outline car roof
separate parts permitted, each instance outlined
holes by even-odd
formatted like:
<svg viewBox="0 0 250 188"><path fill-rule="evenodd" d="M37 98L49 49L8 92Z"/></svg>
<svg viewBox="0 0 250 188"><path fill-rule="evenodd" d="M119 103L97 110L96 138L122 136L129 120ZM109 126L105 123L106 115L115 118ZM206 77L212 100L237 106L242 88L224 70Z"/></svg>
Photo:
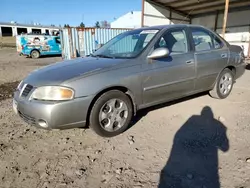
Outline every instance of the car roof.
<svg viewBox="0 0 250 188"><path fill-rule="evenodd" d="M167 29L174 28L183 27L181 28L186 27L195 27L202 28L206 30L211 32L211 33L215 34L228 45L229 45L229 43L217 33L208 28L201 25L185 24L173 24L169 25L161 25L146 27L138 28L138 30L158 30Z"/></svg>
<svg viewBox="0 0 250 188"><path fill-rule="evenodd" d="M159 30L172 28L185 27L195 27L206 28L200 25L183 24L173 24L171 25L160 25L147 27L137 28L141 30L141 29L150 30Z"/></svg>

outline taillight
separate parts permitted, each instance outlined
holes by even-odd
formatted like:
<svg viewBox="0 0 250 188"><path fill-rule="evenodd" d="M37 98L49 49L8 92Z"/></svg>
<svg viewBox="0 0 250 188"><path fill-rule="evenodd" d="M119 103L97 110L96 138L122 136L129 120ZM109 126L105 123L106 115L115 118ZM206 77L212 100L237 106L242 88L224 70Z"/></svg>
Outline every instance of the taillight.
<svg viewBox="0 0 250 188"><path fill-rule="evenodd" d="M245 60L245 56L243 51L241 51L239 55L239 59L238 63L242 63L246 61L243 60Z"/></svg>

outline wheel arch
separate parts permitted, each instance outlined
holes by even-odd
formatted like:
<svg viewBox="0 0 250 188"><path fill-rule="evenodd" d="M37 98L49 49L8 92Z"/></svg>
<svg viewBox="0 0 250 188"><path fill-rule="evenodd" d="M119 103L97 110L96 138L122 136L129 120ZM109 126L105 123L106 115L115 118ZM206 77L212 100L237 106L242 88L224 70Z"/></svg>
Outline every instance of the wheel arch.
<svg viewBox="0 0 250 188"><path fill-rule="evenodd" d="M40 51L37 49L32 49L30 52L30 56L32 52L35 51L37 51L40 55Z"/></svg>
<svg viewBox="0 0 250 188"><path fill-rule="evenodd" d="M120 91L126 94L130 100L133 106L132 105L133 110L133 114L135 115L137 110L137 106L135 102L135 98L133 94L127 87L121 86L111 86L113 87L109 87L102 90L98 93L95 96L91 102L88 109L87 113L86 122L87 126L89 126L89 122L90 114L95 103L100 96L105 93L109 91L116 90Z"/></svg>
<svg viewBox="0 0 250 188"><path fill-rule="evenodd" d="M210 96L217 99L222 99L226 98L231 92L232 88L232 86L229 91L224 96L221 92L220 90L218 93L219 88L218 84L220 84L219 81L221 80L219 80L223 72L224 71L231 72L232 76L232 79L236 73L236 68L233 66L228 66L226 67L220 71L213 85L213 87L209 92ZM232 80L232 85L233 87L234 81L234 80L233 78Z"/></svg>
<svg viewBox="0 0 250 188"><path fill-rule="evenodd" d="M234 75L235 77L236 73L236 68L234 66L230 65L226 67L223 69L223 70L227 68L232 71L232 72Z"/></svg>
<svg viewBox="0 0 250 188"><path fill-rule="evenodd" d="M227 69L231 70L234 76L235 76L236 72L236 67L232 66L233 65L229 65L227 66L219 72L217 76L215 81L214 82L212 86L212 89L214 87L221 73L226 69Z"/></svg>

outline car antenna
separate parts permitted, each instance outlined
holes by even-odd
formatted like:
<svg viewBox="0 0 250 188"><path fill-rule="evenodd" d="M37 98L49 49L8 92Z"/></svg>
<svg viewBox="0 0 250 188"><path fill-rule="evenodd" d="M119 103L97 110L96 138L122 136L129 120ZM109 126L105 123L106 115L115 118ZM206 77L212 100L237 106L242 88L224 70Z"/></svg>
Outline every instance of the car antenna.
<svg viewBox="0 0 250 188"><path fill-rule="evenodd" d="M184 17L180 23L181 25L189 15L193 12L195 8L191 9L193 10L190 10L188 14ZM200 3L200 0L197 0L197 3Z"/></svg>

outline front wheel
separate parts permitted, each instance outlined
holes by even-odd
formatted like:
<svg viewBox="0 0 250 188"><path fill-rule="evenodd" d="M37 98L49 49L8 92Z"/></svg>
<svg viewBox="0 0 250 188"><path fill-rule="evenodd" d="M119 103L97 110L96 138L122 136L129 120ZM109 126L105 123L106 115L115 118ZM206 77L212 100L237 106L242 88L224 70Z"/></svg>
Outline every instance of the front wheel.
<svg viewBox="0 0 250 188"><path fill-rule="evenodd" d="M133 110L131 101L128 96L124 93L120 91L116 90L112 90L105 93L99 97L92 108L89 120L90 124L90 128L91 128L99 135L105 137L112 137L117 135L125 131L128 127L131 120L133 114Z"/></svg>
<svg viewBox="0 0 250 188"><path fill-rule="evenodd" d="M214 98L220 99L224 99L224 98L228 97L232 90L234 81L234 76L231 70L227 68L223 70L219 76L213 89L213 90L210 91L210 96Z"/></svg>

